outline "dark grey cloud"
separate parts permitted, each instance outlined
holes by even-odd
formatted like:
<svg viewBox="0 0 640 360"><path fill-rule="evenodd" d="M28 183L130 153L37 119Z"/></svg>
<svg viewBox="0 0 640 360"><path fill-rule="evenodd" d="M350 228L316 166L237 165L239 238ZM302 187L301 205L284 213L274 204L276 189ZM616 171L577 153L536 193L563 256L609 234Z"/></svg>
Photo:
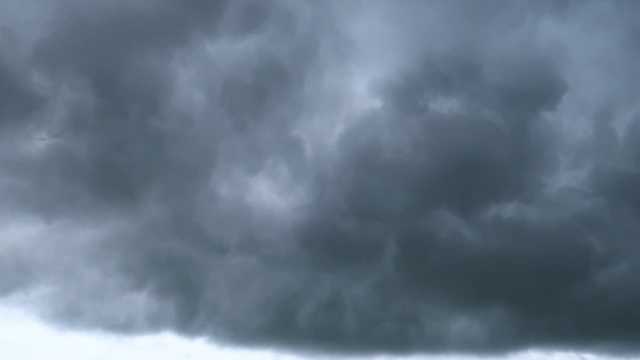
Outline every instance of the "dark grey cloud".
<svg viewBox="0 0 640 360"><path fill-rule="evenodd" d="M2 93L0 106L2 109L0 115L3 120L4 126L11 124L11 122L26 116L31 112L36 111L42 100L39 96L20 79L20 75L13 73L9 67L4 64L0 64L0 92Z"/></svg>
<svg viewBox="0 0 640 360"><path fill-rule="evenodd" d="M497 352L534 347L637 352L640 333L640 265L640 152L638 31L636 2L378 1L303 2L299 1L47 1L3 3L6 39L0 42L0 192L1 196L0 295L31 304L41 315L61 324L126 332L168 330L242 344L346 352Z"/></svg>

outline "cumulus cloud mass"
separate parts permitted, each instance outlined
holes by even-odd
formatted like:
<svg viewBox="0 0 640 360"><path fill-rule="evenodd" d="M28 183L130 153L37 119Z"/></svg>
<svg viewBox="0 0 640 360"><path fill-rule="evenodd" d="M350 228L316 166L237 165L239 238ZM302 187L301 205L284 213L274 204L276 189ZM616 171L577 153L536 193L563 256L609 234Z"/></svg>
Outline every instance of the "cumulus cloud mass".
<svg viewBox="0 0 640 360"><path fill-rule="evenodd" d="M640 350L640 3L634 0L539 1L473 0L134 0L3 0L0 5L0 299L25 304L47 321L67 327L132 334L168 331L242 345L344 353L489 353L541 348L634 353Z"/></svg>

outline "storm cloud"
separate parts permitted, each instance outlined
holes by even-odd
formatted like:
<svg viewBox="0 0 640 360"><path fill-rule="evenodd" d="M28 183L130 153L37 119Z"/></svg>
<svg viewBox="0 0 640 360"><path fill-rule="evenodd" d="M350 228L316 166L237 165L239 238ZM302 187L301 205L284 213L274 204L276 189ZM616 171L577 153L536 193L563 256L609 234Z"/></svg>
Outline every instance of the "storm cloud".
<svg viewBox="0 0 640 360"><path fill-rule="evenodd" d="M347 352L499 352L532 348L638 352L640 333L640 77L640 6L634 1L387 1L201 0L167 1L7 0L0 5L0 297L30 305L41 316L61 325L130 333L167 330L250 346L263 345L303 350Z"/></svg>

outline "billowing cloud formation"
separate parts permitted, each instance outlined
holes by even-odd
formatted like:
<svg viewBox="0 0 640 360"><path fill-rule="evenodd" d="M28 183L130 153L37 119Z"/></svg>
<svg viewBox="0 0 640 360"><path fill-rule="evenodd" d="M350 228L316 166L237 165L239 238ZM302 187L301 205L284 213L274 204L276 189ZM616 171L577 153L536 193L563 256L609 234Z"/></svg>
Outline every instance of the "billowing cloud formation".
<svg viewBox="0 0 640 360"><path fill-rule="evenodd" d="M240 343L342 351L499 351L535 347L636 350L640 327L640 222L640 115L639 6L633 1L322 1L25 1L9 0L1 4L2 33L0 67L0 222L0 295L32 304L42 315L68 325L134 333L166 329Z"/></svg>

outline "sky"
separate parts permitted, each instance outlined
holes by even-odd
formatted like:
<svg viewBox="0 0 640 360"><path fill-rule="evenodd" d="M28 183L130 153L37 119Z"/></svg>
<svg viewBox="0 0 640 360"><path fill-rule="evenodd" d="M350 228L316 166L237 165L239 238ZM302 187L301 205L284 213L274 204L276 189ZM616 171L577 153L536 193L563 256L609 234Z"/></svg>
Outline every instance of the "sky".
<svg viewBox="0 0 640 360"><path fill-rule="evenodd" d="M140 358L149 346L182 355L198 348L196 356L370 358L418 357L522 359L556 356L560 359L638 356L640 348L640 112L640 3L633 0L109 0L3 0L0 4L0 314L0 357L23 359L38 348L23 345L41 343L48 355L65 359L65 351L87 349L78 359L100 358L108 350Z"/></svg>
<svg viewBox="0 0 640 360"><path fill-rule="evenodd" d="M522 351L505 356L493 357L479 357L471 355L421 355L399 356L380 355L374 356L344 356L309 354L294 354L266 348L245 349L212 342L203 338L186 338L167 332L143 335L125 336L105 332L67 329L43 323L15 304L0 306L0 346L3 358L25 360L57 359L72 360L171 360L178 359L201 360L299 360L306 359L329 360L481 360L503 359L518 360L611 360L616 358L599 355L558 351Z"/></svg>

